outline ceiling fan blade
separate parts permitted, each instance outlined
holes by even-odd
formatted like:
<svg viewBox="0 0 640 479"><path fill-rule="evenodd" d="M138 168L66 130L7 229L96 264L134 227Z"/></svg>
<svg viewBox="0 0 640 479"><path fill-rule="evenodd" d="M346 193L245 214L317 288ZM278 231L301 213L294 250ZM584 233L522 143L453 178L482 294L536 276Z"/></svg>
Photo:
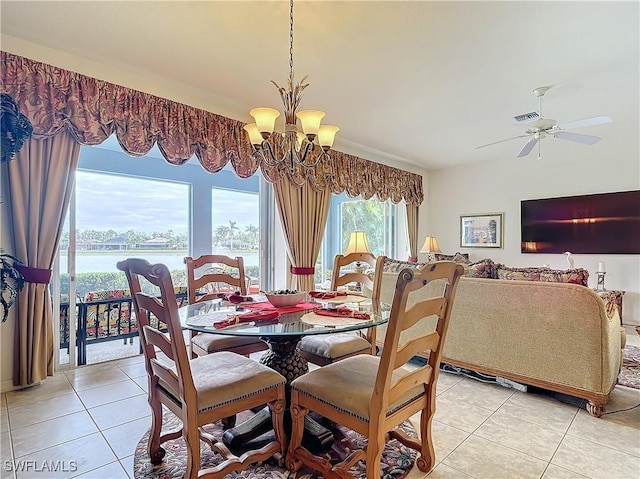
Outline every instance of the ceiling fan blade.
<svg viewBox="0 0 640 479"><path fill-rule="evenodd" d="M519 153L516 157L516 158L520 158L528 155L539 141L539 138L535 137L533 137L526 143L525 144Z"/></svg>
<svg viewBox="0 0 640 479"><path fill-rule="evenodd" d="M607 116L599 116L597 117L589 118L565 123L558 125L559 129L567 130L602 124L610 123L614 120Z"/></svg>
<svg viewBox="0 0 640 479"><path fill-rule="evenodd" d="M476 149L478 149L508 141L515 139L532 136L529 134L523 134L525 135L521 135L506 139L501 140L487 144L480 146L476 147Z"/></svg>
<svg viewBox="0 0 640 479"><path fill-rule="evenodd" d="M557 138L568 140L585 144L593 145L602 139L599 137L577 133L564 131L560 131L556 133L555 132L554 137Z"/></svg>

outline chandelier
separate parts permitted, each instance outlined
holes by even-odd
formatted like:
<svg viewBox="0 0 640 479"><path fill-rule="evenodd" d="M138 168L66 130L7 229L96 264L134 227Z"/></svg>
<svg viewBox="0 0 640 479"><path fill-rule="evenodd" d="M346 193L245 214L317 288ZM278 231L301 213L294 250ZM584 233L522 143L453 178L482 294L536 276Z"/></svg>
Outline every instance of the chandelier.
<svg viewBox="0 0 640 479"><path fill-rule="evenodd" d="M330 159L329 151L333 145L335 136L339 128L332 125L321 125L321 120L326 116L324 112L316 110L298 111L303 92L308 85L306 76L298 83L294 85L293 42L293 28L294 24L293 9L293 0L290 0L289 68L288 89L281 87L273 81L280 94L284 106L285 128L283 133L274 135L275 121L280 116L280 112L272 108L256 108L251 110L250 114L256 122L244 126L253 149L254 158L270 166L276 166L287 160L292 174L296 164L308 168L315 167L323 158ZM302 131L296 126L299 118ZM278 136L283 139L280 143Z"/></svg>

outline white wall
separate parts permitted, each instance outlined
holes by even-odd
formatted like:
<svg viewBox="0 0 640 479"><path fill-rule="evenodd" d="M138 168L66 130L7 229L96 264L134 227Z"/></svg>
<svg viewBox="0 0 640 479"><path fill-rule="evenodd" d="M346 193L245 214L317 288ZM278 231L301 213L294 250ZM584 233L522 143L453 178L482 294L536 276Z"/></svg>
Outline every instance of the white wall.
<svg viewBox="0 0 640 479"><path fill-rule="evenodd" d="M543 159L538 160L533 156L517 160L510 158L429 172L427 202L429 232L436 236L443 252L450 253L458 251L470 254L472 261L487 257L510 266L541 266L545 263L554 268L567 269L568 264L563 254L520 254L520 200L527 199L613 192L640 189L640 154L638 146L638 125L635 125L635 138L625 144L606 140L615 137L615 122L609 130L597 132L605 138L593 147L550 138L543 140ZM598 262L605 261L607 273L605 283L605 288L626 291L623 301L623 319L625 324L640 325L640 255L586 255L574 255L575 266L585 268L590 272L589 287L595 287ZM481 248L459 248L459 229L460 214L487 213L504 212L504 245L503 249ZM506 150L517 152L520 145L516 143Z"/></svg>

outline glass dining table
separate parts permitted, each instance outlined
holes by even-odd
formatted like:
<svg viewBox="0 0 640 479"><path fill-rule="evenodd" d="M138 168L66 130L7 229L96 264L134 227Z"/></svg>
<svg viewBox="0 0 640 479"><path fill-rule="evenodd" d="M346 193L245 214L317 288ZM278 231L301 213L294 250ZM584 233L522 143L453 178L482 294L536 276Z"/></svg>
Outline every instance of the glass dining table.
<svg viewBox="0 0 640 479"><path fill-rule="evenodd" d="M296 346L304 336L332 334L363 330L384 324L389 320L390 304L360 296L350 295L326 300L309 300L290 307L278 308L263 300L265 296L257 296L253 301L237 304L216 299L178 308L182 327L197 332L240 337L255 337L265 342L268 348L259 361L282 374L288 383L309 371L308 363ZM269 410L265 408L243 423L225 431L222 441L229 447L236 448L270 430L271 422ZM333 433L309 418L305 426L309 447L318 450L326 449L333 441ZM257 313L254 320L232 324L247 313ZM354 312L352 316L344 316L345 307Z"/></svg>

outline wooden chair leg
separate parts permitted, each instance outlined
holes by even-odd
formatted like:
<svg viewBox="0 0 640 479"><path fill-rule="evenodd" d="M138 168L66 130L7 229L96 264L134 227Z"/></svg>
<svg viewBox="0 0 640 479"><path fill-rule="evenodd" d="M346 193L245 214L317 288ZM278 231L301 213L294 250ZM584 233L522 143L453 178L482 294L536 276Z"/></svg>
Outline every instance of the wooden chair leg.
<svg viewBox="0 0 640 479"><path fill-rule="evenodd" d="M285 457L287 450L287 437L284 426L285 400L284 396L275 401L269 403L268 406L271 411L272 423L276 439L280 446L280 457L276 457L280 466L284 466Z"/></svg>
<svg viewBox="0 0 640 479"><path fill-rule="evenodd" d="M367 478L379 478L381 469L380 465L385 443L385 433L379 433L377 438L370 437L366 449L366 462Z"/></svg>
<svg viewBox="0 0 640 479"><path fill-rule="evenodd" d="M195 420L191 419L188 417L183 417L183 435L187 448L187 455L186 470L184 479L197 479L200 466L200 434Z"/></svg>
<svg viewBox="0 0 640 479"><path fill-rule="evenodd" d="M302 466L302 462L295 457L296 450L301 446L303 436L305 417L308 411L307 409L302 408L297 405L298 393L295 391L291 391L291 403L290 412L292 420L291 433L288 450L286 458L286 466L289 471L296 472Z"/></svg>
<svg viewBox="0 0 640 479"><path fill-rule="evenodd" d="M162 406L157 396L157 391L154 387L149 398L149 402L152 412L152 422L149 439L147 447L147 452L150 458L151 464L159 464L165 455L165 450L161 447L160 436L162 428L163 414Z"/></svg>
<svg viewBox="0 0 640 479"><path fill-rule="evenodd" d="M427 405L421 414L420 426L421 448L420 455L415 463L422 472L429 472L435 465L435 452L432 439L432 431L431 427L435 406L435 399L429 401Z"/></svg>

